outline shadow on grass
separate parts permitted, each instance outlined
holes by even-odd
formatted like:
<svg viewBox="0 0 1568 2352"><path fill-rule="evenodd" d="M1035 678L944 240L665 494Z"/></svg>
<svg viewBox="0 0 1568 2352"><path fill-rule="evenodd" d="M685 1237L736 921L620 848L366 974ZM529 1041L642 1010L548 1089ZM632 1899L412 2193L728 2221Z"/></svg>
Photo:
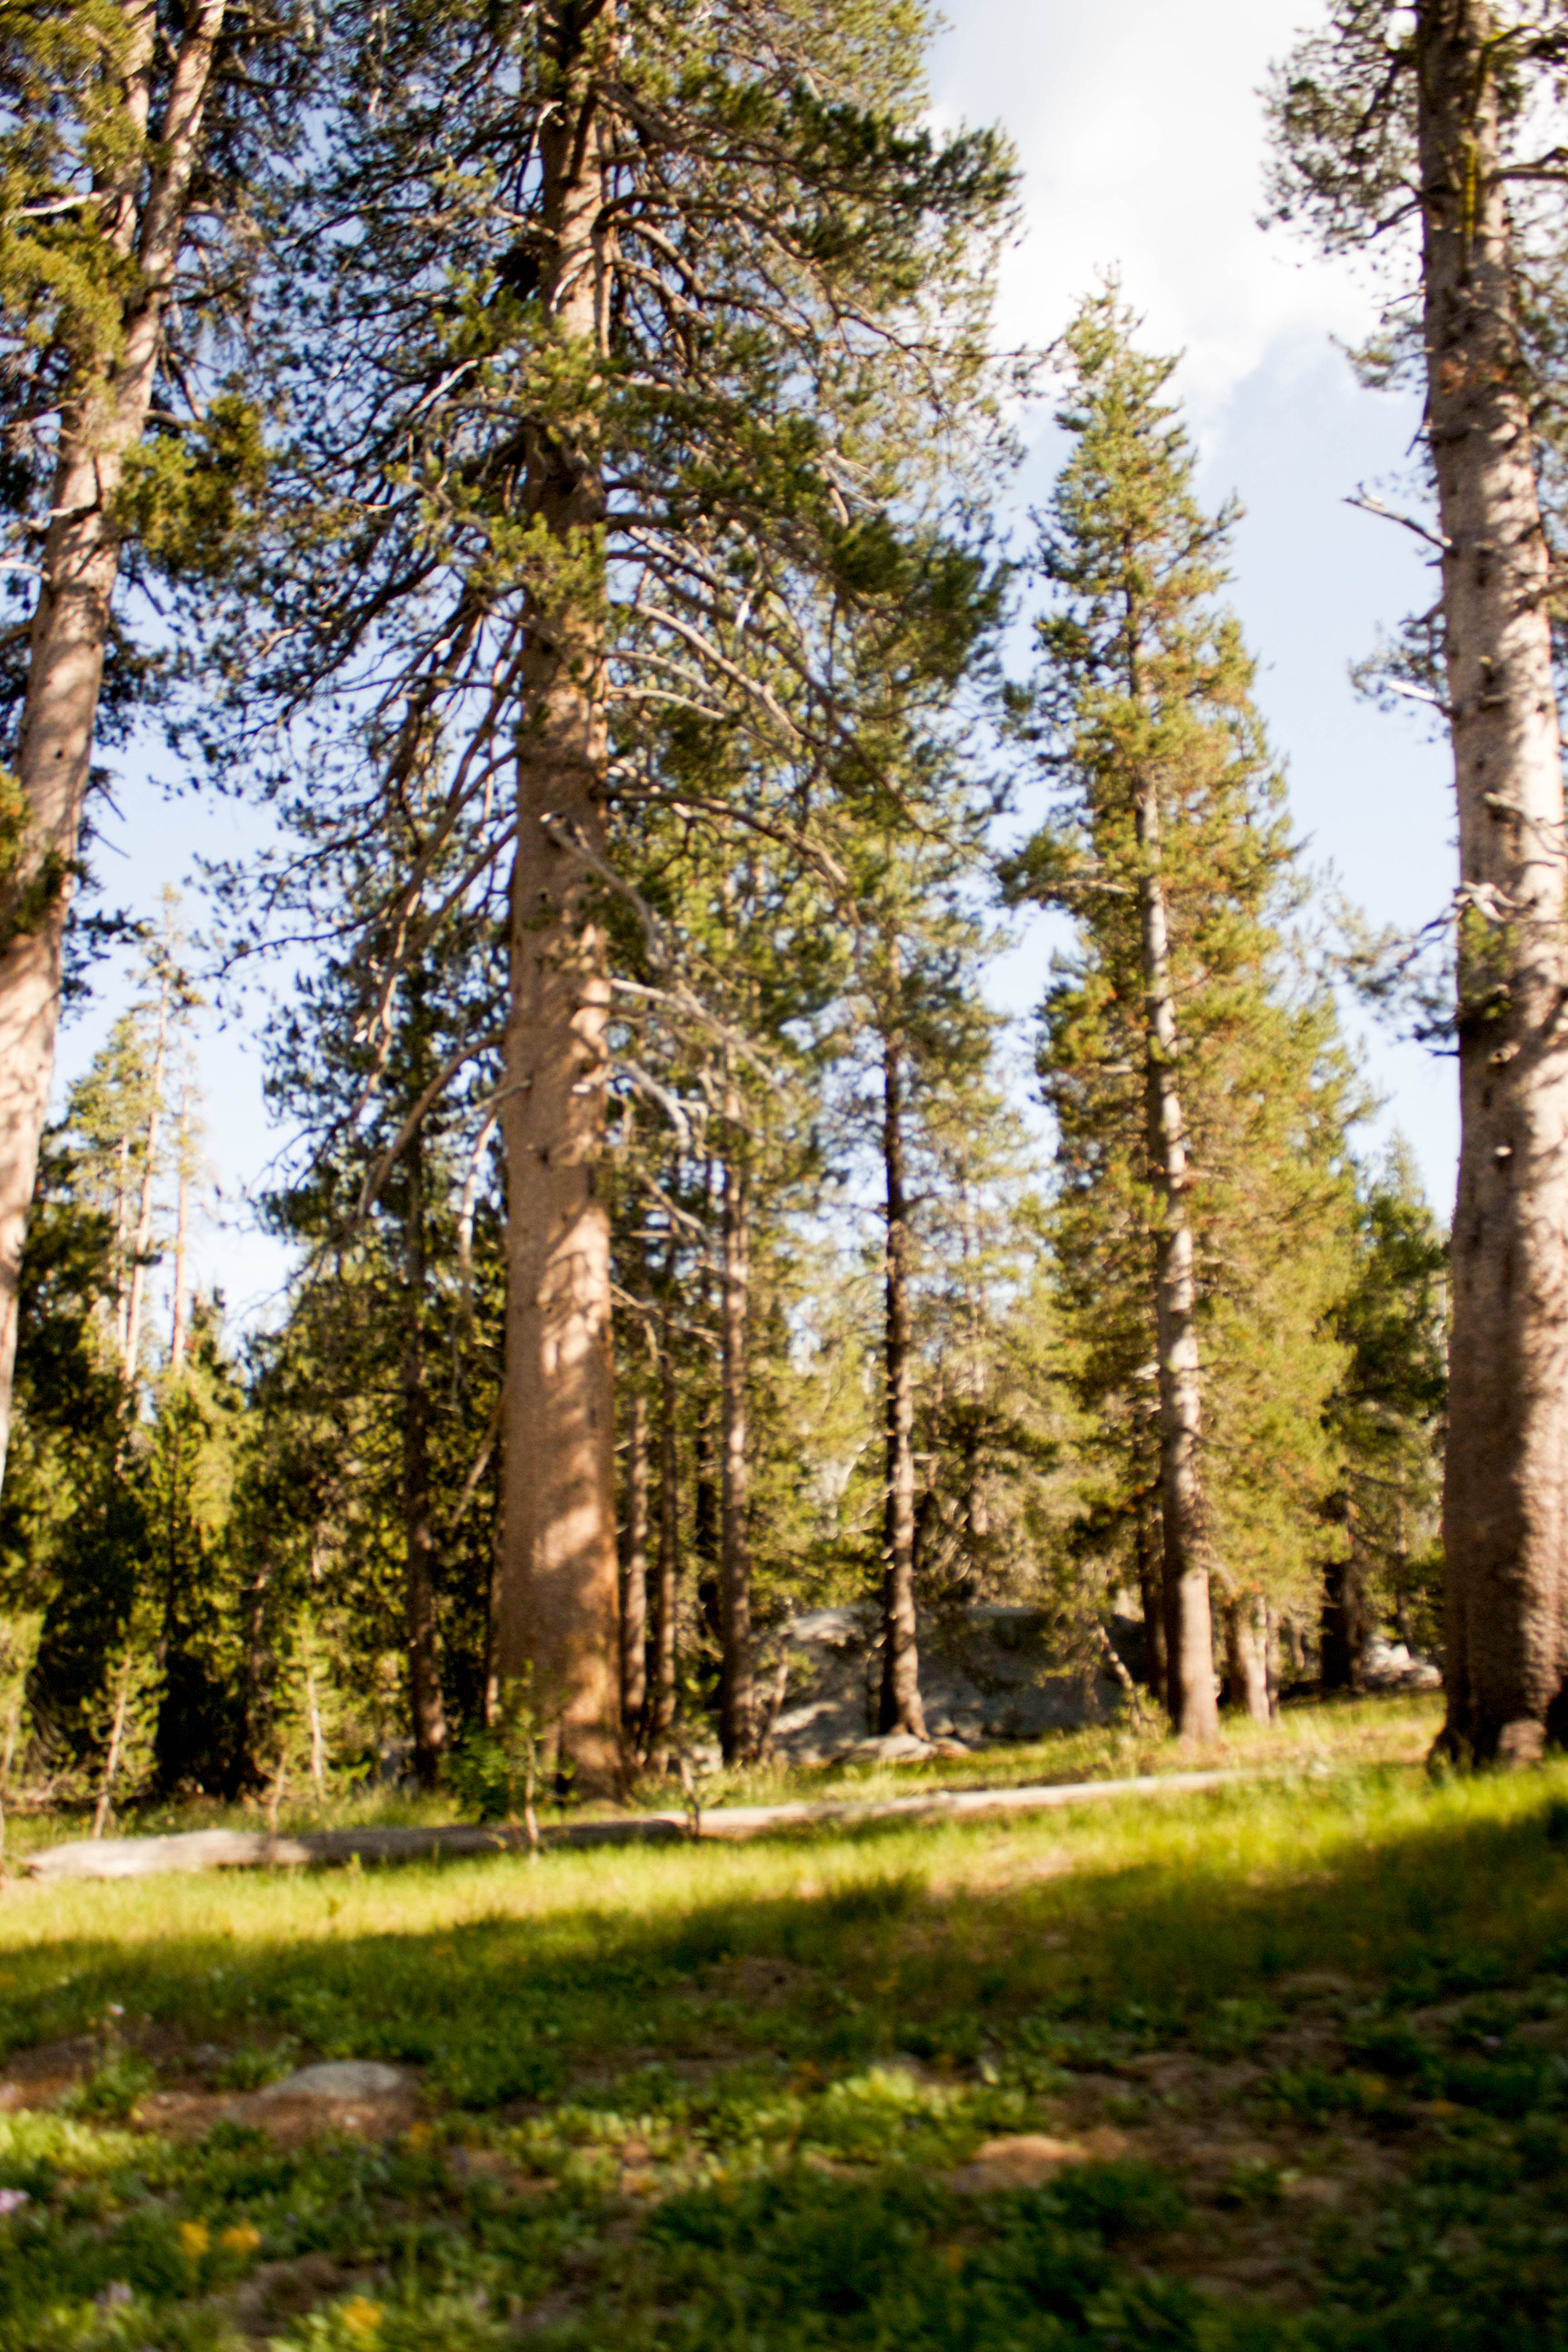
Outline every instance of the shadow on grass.
<svg viewBox="0 0 1568 2352"><path fill-rule="evenodd" d="M380 2056L427 2063L461 2042L499 2054L514 2038L537 2045L538 2092L498 2072L489 2104L556 2090L574 2053L598 2062L620 2048L691 2050L697 2042L850 2059L893 2048L902 2023L961 2003L1003 2021L1037 2007L1143 2004L1177 2019L1303 1972L1330 1972L1414 2001L1516 1980L1568 1956L1568 1860L1557 1774L1532 1789L1504 1781L1424 1797L1388 1774L1299 1798L1229 1791L1111 1826L1066 1814L1031 1831L873 1824L827 1838L791 1832L752 1850L748 1882L716 1897L704 1889L706 1848L650 1858L623 1903L608 1903L586 1858L555 1888L552 1860L447 1866L458 1910L490 1891L489 1914L416 1927L395 1923L405 1888L438 1902L442 1874L429 1865L366 1873L354 1896L392 1915L385 1930L322 1934L319 1902L334 1913L333 1882L322 1877L307 1937L289 1935L298 1881L279 1882L277 1926L184 1932L167 1881L143 1887L136 1942L69 1933L19 1942L0 1979L0 2031L9 2050L85 2032L110 2003L206 2041L242 2030L286 2032L323 2056ZM747 1963L771 1960L785 1970L760 2001ZM986 1863L1000 1848L1015 1861L1018 1884L994 1884ZM249 1884L251 1921L266 1913L264 1887Z"/></svg>
<svg viewBox="0 0 1568 2352"><path fill-rule="evenodd" d="M114 2191L152 2251L119 2246L128 2223L65 2207L37 2239L39 2282L132 2275L140 2344L205 2345L189 2309L221 2224L257 2229L268 2260L297 2264L324 2248L365 2286L357 2319L342 2293L276 2340L321 2352L500 2346L527 2307L539 2347L698 2352L741 2344L772 2352L1003 2352L1168 2345L1205 2352L1340 2345L1474 2352L1501 2343L1568 2346L1568 2260L1561 2224L1568 2070L1548 2053L1466 2056L1438 2084L1457 2118L1440 2159L1334 2234L1322 2308L1303 2317L1229 2309L1158 2273L1173 2187L1136 2166L1086 2168L1043 2190L965 2200L938 2178L991 2132L1019 2128L1050 2071L1173 2041L1221 2050L1309 1979L1339 1980L1397 2063L1399 2009L1568 1973L1568 1874L1558 1775L1423 1792L1388 1775L1284 1797L1228 1792L1151 1819L927 1832L899 1826L773 1841L722 1897L704 1885L706 1853L658 1859L613 1908L592 1864L496 1863L490 1916L327 1936L300 1941L260 1925L253 1934L156 1932L134 1947L79 1932L20 1951L0 1994L10 2046L83 2032L113 2003L187 2042L422 2063L443 2130L472 2128L546 2193L521 2200L474 2179L457 2196L443 2163L416 2148L331 2146L286 2154L227 2126L194 2151L115 2158L141 2189ZM37 2334L45 2298L16 2286L0 2347L118 2344L119 2335ZM387 1909L439 1889L432 1874L385 1873L355 1892ZM34 2152L34 2173L0 2172L44 2206L71 2165ZM659 2197L635 2226L626 2220L627 2164L658 2177ZM900 2051L937 2063L938 2074L900 2072ZM195 2257L180 2216L208 2232Z"/></svg>

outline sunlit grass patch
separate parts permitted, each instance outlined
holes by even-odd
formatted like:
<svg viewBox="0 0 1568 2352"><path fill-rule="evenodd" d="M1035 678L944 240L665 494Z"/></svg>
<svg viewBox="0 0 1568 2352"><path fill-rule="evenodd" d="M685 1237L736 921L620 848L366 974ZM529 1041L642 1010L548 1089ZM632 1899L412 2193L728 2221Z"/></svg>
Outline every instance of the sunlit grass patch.
<svg viewBox="0 0 1568 2352"><path fill-rule="evenodd" d="M225 2345L486 2347L528 2334L543 2346L828 2352L885 2341L935 2347L1396 2344L1556 2341L1563 2295L1549 2221L1568 2162L1568 1852L1552 1824L1568 1798L1568 1769L1444 1784L1387 1761L1332 1769L1300 1752L1257 1782L1008 1820L795 1832L747 1845L623 1849L334 1873L11 1888L0 1911L0 2015L24 2099L30 2052L48 2073L50 2109L0 2117L0 2227L6 2234L0 2348ZM284 2067L339 2056L390 2060L409 2084L396 2131L276 2141L262 2092ZM1439 2305L1374 2269L1379 2232L1414 2249L1424 2210L1458 2216ZM1515 2301L1491 2252L1464 2253L1465 2231L1523 2230L1533 2231ZM981 2148L1045 2150L1036 2188L991 2187ZM91 2085L137 2062L157 2075L118 2121ZM1352 2180L1327 2237L1323 2199ZM1361 2334L1332 2333L1349 2295ZM1470 2296L1494 2334L1466 2334Z"/></svg>

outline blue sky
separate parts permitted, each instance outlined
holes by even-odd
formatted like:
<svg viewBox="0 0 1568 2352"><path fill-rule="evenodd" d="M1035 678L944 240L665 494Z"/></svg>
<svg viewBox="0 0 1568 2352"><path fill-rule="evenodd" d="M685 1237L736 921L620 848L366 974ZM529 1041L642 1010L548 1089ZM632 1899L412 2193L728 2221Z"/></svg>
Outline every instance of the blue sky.
<svg viewBox="0 0 1568 2352"><path fill-rule="evenodd" d="M1354 697L1347 671L1405 612L1430 600L1414 539L1345 505L1359 484L1390 484L1406 467L1417 415L1410 400L1362 391L1335 341L1354 341L1373 318L1367 286L1256 223L1262 205L1263 131L1258 89L1310 10L1286 0L949 0L948 26L932 57L933 110L940 122L1000 121L1012 134L1025 174L1025 231L1003 269L1000 332L1007 342L1048 343L1101 269L1115 265L1154 348L1184 352L1178 381L1202 455L1205 499L1237 492L1248 511L1237 537L1234 600L1260 665L1259 698L1289 772L1293 814L1311 856L1374 920L1415 928L1440 910L1454 880L1448 758L1416 720L1380 716ZM244 1026L207 1022L202 1047L210 1158L225 1200L198 1250L204 1278L221 1283L237 1321L267 1312L286 1271L281 1253L254 1230L244 1203L280 1142L265 1120L258 1055ZM151 914L165 881L187 886L197 849L231 843L242 820L226 805L209 821L192 800L168 799L130 758L115 789L121 817L105 813L104 897ZM1380 1127L1399 1126L1415 1149L1433 1202L1445 1216L1452 1203L1458 1112L1452 1065L1370 1034L1363 1047L1368 1076L1385 1100ZM1038 992L1047 948L1037 932L1023 937L996 978L1000 1000L1023 1014ZM112 990L62 1035L59 1092L91 1056L117 1004ZM1058 440L1044 413L1030 422L1031 450L1013 499L1020 518L1048 487Z"/></svg>

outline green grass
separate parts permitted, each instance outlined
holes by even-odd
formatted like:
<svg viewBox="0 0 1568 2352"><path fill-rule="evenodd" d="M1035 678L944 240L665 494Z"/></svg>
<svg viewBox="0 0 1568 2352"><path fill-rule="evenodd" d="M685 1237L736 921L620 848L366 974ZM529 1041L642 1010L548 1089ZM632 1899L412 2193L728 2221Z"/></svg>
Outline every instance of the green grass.
<svg viewBox="0 0 1568 2352"><path fill-rule="evenodd" d="M0 2115L0 2188L24 2197L0 2221L0 2352L280 2346L291 2352L446 2352L524 2341L544 2352L891 2352L1187 2347L1194 2352L1479 2352L1503 2344L1568 2347L1568 1769L1440 1784L1385 1757L1420 1748L1431 1710L1386 1703L1299 1714L1277 1739L1235 1743L1279 1769L1221 1793L1106 1803L1007 1822L791 1832L742 1847L626 1849L328 1874L7 1888L0 1901L0 2038L17 2104ZM285 2143L258 2088L286 2066L346 2055L392 2060L417 2087L405 2112ZM1016 2179L976 2152L1024 2135L1067 2143L1075 2158ZM1032 1750L1026 1777L1071 1778L1089 1769L1082 1740Z"/></svg>

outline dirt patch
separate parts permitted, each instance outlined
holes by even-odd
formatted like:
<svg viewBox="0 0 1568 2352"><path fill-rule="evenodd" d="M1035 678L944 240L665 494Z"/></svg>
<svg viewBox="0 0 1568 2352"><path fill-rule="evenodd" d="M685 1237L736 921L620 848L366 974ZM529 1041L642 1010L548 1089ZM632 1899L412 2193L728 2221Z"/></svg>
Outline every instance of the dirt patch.
<svg viewBox="0 0 1568 2352"><path fill-rule="evenodd" d="M816 1971L782 1956L750 1953L723 1963L706 1974L702 1989L704 1997L728 1998L763 2007L777 2007L793 2000L816 1978Z"/></svg>
<svg viewBox="0 0 1568 2352"><path fill-rule="evenodd" d="M340 2099L172 2089L150 2093L139 2104L137 2119L146 2127L171 2138L185 2140L202 2137L221 2121L260 2128L279 2147L291 2147L311 2138L333 2133L368 2140L383 2140L408 2128L420 2115L420 2100L413 2089L394 2095Z"/></svg>

